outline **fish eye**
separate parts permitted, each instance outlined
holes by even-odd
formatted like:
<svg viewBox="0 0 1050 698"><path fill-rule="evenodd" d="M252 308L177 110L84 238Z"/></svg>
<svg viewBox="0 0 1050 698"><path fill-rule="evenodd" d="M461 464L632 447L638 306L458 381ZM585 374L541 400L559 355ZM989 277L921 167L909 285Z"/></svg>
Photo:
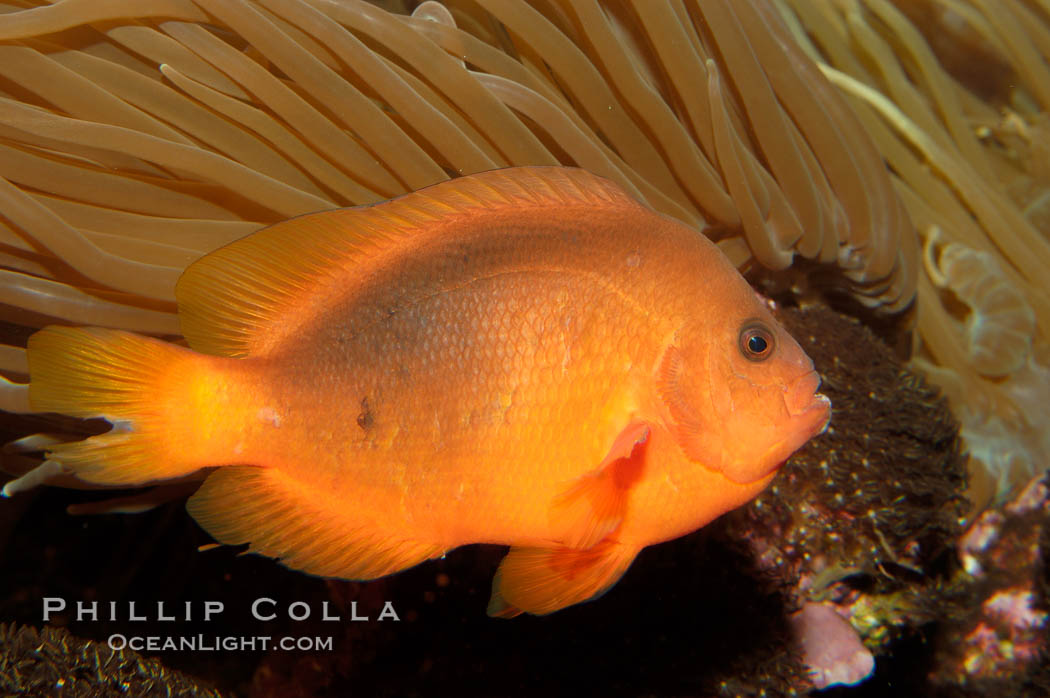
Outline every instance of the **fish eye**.
<svg viewBox="0 0 1050 698"><path fill-rule="evenodd" d="M772 355L775 345L774 334L763 322L748 322L741 330L739 336L739 347L742 354L747 360L758 362L763 361Z"/></svg>

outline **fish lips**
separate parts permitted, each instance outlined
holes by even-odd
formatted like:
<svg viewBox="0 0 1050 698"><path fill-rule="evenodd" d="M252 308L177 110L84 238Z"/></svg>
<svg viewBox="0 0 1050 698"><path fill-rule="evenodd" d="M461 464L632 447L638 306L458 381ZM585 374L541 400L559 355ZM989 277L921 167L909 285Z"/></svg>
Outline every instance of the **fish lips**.
<svg viewBox="0 0 1050 698"><path fill-rule="evenodd" d="M831 418L831 402L827 397L817 392L821 382L820 376L815 370L811 370L793 381L788 385L783 397L786 409L792 420L799 424L808 434L806 439L824 432Z"/></svg>
<svg viewBox="0 0 1050 698"><path fill-rule="evenodd" d="M826 429L831 416L831 403L827 397L816 392L820 384L820 377L813 369L793 380L784 387L783 398L788 419L778 424L782 437L755 457L753 452L744 449L745 455L719 469L726 478L739 484L751 484L769 476L783 465L790 456L812 438Z"/></svg>
<svg viewBox="0 0 1050 698"><path fill-rule="evenodd" d="M820 384L820 378L816 371L812 370L787 384L783 397L789 419L785 426L785 437L766 450L761 459L749 469L750 474L765 476L779 469L790 456L812 438L826 430L831 416L831 402L827 397L816 392ZM727 473L728 478L738 482L742 481Z"/></svg>

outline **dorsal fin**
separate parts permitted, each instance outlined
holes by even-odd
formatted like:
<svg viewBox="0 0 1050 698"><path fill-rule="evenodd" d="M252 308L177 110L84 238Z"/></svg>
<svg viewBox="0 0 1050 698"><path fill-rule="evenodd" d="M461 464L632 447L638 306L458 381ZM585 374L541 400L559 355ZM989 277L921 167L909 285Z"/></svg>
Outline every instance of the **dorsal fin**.
<svg viewBox="0 0 1050 698"><path fill-rule="evenodd" d="M447 234L449 223L504 209L524 210L569 205L636 207L640 206L614 183L579 169L554 167L522 167L490 171L446 181L376 205L327 211L301 216L269 226L212 253L192 264L179 280L176 291L183 333L193 349L213 355L241 357L261 353L295 330L312 305L325 297L324 290L337 280L344 284L367 272L366 260L385 254L395 254L411 237L439 230Z"/></svg>

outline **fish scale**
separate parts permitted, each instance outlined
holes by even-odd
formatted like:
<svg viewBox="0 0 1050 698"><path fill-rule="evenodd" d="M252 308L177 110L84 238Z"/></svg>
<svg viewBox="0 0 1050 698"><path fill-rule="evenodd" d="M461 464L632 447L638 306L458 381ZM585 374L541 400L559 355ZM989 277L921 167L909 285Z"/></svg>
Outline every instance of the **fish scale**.
<svg viewBox="0 0 1050 698"><path fill-rule="evenodd" d="M476 511L489 531L498 530L505 518L512 522L520 514L512 510L487 511L485 503L510 499L500 493L523 486L522 478L530 479L535 487L543 476L568 481L588 470L602 456L593 445L589 451L560 453L556 447L568 443L555 438L558 425L574 420L577 427L587 427L584 408L594 401L589 376L603 373L608 357L580 355L575 367L582 376L560 383L575 388L577 395L561 394L553 407L544 396L562 366L557 335L547 335L547 346L537 351L524 341L524 328L544 317L549 297L560 291L549 277L533 280L534 290L530 290L528 308L521 303L503 304L500 296L522 297L519 281L500 293L489 288L434 297L441 310L422 303L409 312L395 315L377 338L362 338L362 344L388 344L392 334L407 340L396 324L415 325L414 312L430 318L447 330L438 335L425 332L407 343L409 358L420 357L420 366L399 377L379 359L375 365L375 377L369 386L347 384L336 389L336 394L368 394L376 412L372 438L382 439L385 431L396 425L398 436L389 448L404 462L418 463L417 471L428 476L415 483L416 490L429 491L438 500L452 496L464 480L486 488L479 501L461 500L455 520L462 523L462 516ZM364 439L338 458L351 483L370 472L369 479L383 479L385 453L370 449ZM492 458L499 452L506 458L479 475L469 468L480 458ZM445 407L436 423L427 423L434 411L427 398L431 394L442 394ZM462 382L459 370L462 363L475 365L483 372L474 381ZM336 375L353 376L346 368L360 363L352 351L343 365L330 368ZM465 336L460 349L443 349L447 336ZM450 547L463 541L482 539L484 530L472 530L463 540L449 539ZM499 394L515 394L518 403L503 411ZM594 307L598 315L621 310L607 305ZM532 514L537 525L546 518L545 510ZM332 415L316 414L308 422L330 419ZM465 422L475 427L467 432L454 429ZM523 319L508 323L505 319L510 313ZM411 500L424 501L419 492L412 492ZM427 527L436 529L436 522L425 522ZM457 326L454 318L469 319ZM522 462L537 466L520 469Z"/></svg>

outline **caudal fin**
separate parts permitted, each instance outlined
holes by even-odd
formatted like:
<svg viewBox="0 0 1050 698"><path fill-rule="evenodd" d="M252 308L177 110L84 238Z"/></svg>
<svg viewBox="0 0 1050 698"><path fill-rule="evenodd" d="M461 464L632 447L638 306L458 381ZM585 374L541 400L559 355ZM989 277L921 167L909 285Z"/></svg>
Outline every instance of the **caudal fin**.
<svg viewBox="0 0 1050 698"><path fill-rule="evenodd" d="M84 418L103 417L114 426L109 432L80 441L53 445L47 452L47 457L73 471L77 477L88 482L117 485L134 485L186 475L201 467L191 443L187 443L187 418L192 410L185 400L191 393L195 375L200 373L200 356L170 343L121 331L97 328L76 328L52 326L39 331L29 339L27 350L30 374L29 401L33 411L59 413Z"/></svg>

